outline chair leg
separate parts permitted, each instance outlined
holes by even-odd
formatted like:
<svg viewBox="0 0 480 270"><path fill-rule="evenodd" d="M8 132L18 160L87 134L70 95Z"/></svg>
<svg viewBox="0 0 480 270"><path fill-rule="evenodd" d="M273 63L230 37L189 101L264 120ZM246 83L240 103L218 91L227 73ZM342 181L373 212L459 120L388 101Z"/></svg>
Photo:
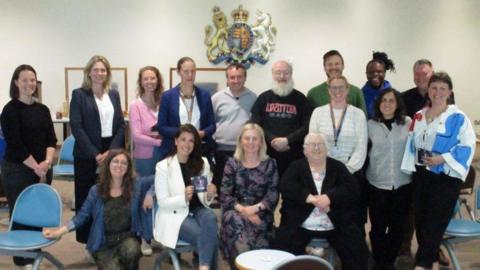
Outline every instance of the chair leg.
<svg viewBox="0 0 480 270"><path fill-rule="evenodd" d="M64 265L57 259L54 256L47 252L44 252L45 258L46 259L52 263L54 265L60 270L64 270Z"/></svg>
<svg viewBox="0 0 480 270"><path fill-rule="evenodd" d="M448 240L442 240L442 243L441 243L446 249L448 253L455 270L461 270L461 266L455 254L453 246Z"/></svg>
<svg viewBox="0 0 480 270"><path fill-rule="evenodd" d="M43 252L39 252L35 258L33 264L32 269L34 270L38 270L40 266L40 264L42 260L45 256Z"/></svg>
<svg viewBox="0 0 480 270"><path fill-rule="evenodd" d="M177 253L176 254L173 250L169 250L169 254L172 261L173 267L174 270L181 270L180 263L180 261L179 261Z"/></svg>
<svg viewBox="0 0 480 270"><path fill-rule="evenodd" d="M178 258L174 250L173 250L169 248L164 248L166 249L162 251L156 259L155 262L154 269L157 270L161 270L161 265L164 259L169 258L167 257L171 258L173 265L173 266L175 270L180 270L180 266Z"/></svg>

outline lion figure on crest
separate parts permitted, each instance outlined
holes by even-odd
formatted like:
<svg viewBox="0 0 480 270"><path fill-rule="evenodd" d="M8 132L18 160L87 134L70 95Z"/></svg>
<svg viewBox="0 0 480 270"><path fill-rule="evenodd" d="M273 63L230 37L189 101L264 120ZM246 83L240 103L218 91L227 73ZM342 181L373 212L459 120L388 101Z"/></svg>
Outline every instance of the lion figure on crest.
<svg viewBox="0 0 480 270"><path fill-rule="evenodd" d="M213 23L216 29L215 33L213 35L213 27L209 25L205 27L205 40L204 42L207 47L207 56L209 61L214 60L218 55L223 54L229 54L229 48L227 44L228 32L228 28L227 19L224 13L220 9L219 7L215 6L213 9L214 14L213 17Z"/></svg>

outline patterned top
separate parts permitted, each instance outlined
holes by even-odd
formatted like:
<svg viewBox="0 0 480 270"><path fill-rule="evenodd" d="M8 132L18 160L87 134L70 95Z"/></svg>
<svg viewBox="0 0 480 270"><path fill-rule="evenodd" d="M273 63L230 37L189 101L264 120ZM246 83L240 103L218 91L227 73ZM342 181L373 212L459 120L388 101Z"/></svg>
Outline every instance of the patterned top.
<svg viewBox="0 0 480 270"><path fill-rule="evenodd" d="M224 174L221 190L221 202L223 211L232 210L235 204L239 203L243 205L252 205L261 202L265 208L265 210L273 211L275 209L278 198L277 183L278 185L278 176L276 163L274 159L268 159L262 162L255 168L245 168L240 161L230 158L225 165Z"/></svg>
<svg viewBox="0 0 480 270"><path fill-rule="evenodd" d="M255 168L245 168L240 161L230 158L226 164L222 184L220 201L222 206L222 216L220 236L220 248L226 260L228 260L232 267L235 259L239 253L253 249L268 248L273 235L273 213L277 203L278 197L277 185L278 183L278 174L276 161L270 158L262 162ZM239 203L245 206L250 206L258 203L261 202L265 208L257 214L261 221L261 223L257 225L249 221L234 209L234 204Z"/></svg>

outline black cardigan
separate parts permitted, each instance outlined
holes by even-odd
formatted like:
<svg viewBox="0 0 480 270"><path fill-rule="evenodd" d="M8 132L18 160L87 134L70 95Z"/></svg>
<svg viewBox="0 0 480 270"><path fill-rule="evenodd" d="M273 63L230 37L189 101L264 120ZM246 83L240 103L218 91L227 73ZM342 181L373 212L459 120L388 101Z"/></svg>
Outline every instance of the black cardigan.
<svg viewBox="0 0 480 270"><path fill-rule="evenodd" d="M276 235L278 241L285 243L293 240L292 235L303 223L308 218L314 207L313 205L305 202L309 194L317 195L318 193L316 189L307 158L292 162L284 174L280 182L280 190L283 201L281 211L281 223ZM321 194L326 194L330 200L330 210L327 214L333 224L336 228L345 224L353 222L352 214L359 195L358 186L354 178L349 172L343 163L331 158L327 158L326 165L326 175L322 187Z"/></svg>

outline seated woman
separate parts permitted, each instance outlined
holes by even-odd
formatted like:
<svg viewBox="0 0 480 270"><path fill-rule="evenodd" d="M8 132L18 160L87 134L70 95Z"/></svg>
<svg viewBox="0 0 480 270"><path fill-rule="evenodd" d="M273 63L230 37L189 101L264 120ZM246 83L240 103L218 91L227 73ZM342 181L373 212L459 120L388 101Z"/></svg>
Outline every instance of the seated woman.
<svg viewBox="0 0 480 270"><path fill-rule="evenodd" d="M93 186L90 190L88 196L77 215L70 220L67 225L57 228L44 228L44 236L47 238L57 238L84 225L91 217L93 221L88 239L87 246L88 251L92 254L99 269L137 269L140 256L141 256L139 239L134 235L133 231L138 218L133 196L134 192L134 181L132 175L132 162L128 154L125 150L110 150L104 164L101 168L99 179L99 183Z"/></svg>
<svg viewBox="0 0 480 270"><path fill-rule="evenodd" d="M326 238L339 255L343 270L367 270L368 249L364 238L357 224L352 221L353 215L356 211L358 192L355 181L343 163L327 156L328 147L323 134L315 133L310 133L305 137L304 146L304 153L306 158L295 161L288 167L280 182L280 191L282 195L281 222L276 234L274 247L290 252L297 255L304 254L306 245L314 238Z"/></svg>
<svg viewBox="0 0 480 270"><path fill-rule="evenodd" d="M278 177L277 166L275 160L270 158L266 154L266 144L262 128L256 124L246 124L242 129L241 133L237 140L234 157L228 160L225 167L220 200L222 208L221 243L222 253L232 269L236 269L234 263L235 259L239 253L249 250L269 247L273 232L273 215L278 199L278 193L277 189Z"/></svg>
<svg viewBox="0 0 480 270"><path fill-rule="evenodd" d="M174 138L175 147L169 156L157 164L155 178L155 191L158 204L158 210L155 217L154 239L158 241L163 245L170 248L175 248L177 241L181 239L195 246L199 256L199 269L204 270L216 267L218 242L217 235L217 222L215 214L209 207L216 194L216 186L211 184L210 167L206 159L201 157L201 139L195 127L189 123L180 126Z"/></svg>

